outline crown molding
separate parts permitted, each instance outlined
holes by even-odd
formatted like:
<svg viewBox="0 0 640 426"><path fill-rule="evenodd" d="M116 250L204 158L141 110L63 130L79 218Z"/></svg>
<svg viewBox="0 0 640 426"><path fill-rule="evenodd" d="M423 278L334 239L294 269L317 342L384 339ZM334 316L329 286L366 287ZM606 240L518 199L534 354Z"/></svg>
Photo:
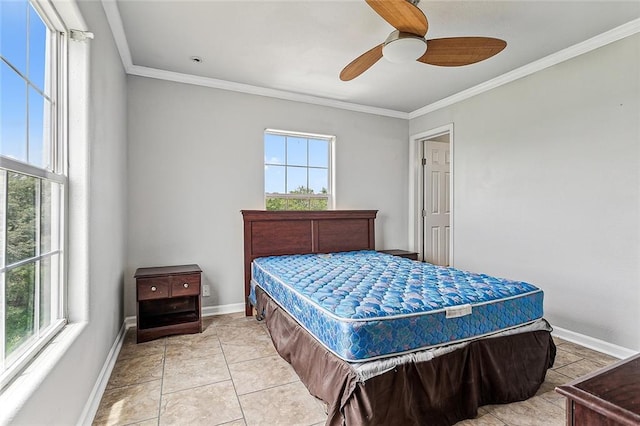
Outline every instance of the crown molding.
<svg viewBox="0 0 640 426"><path fill-rule="evenodd" d="M116 45L118 51L120 55L122 63L125 69L125 72L129 73L129 71L133 65L130 51L126 37L118 6L116 0L102 0L101 2Z"/></svg>
<svg viewBox="0 0 640 426"><path fill-rule="evenodd" d="M611 30L509 72L408 113L400 111L358 104L281 90L169 71L135 65L134 66L116 0L101 0L110 27L125 70L127 74L201 86L292 101L299 102L401 119L410 120L475 96L596 49L640 32L640 19L636 19Z"/></svg>
<svg viewBox="0 0 640 426"><path fill-rule="evenodd" d="M634 20L587 40L562 50L526 65L453 95L433 103L409 113L409 119L413 119L459 102L545 69L609 44L640 32L640 19Z"/></svg>
<svg viewBox="0 0 640 426"><path fill-rule="evenodd" d="M408 120L409 114L405 112L357 104L336 100L297 93L234 82L163 70L135 65L133 65L127 70L127 74L207 87L286 100L306 103L353 111Z"/></svg>

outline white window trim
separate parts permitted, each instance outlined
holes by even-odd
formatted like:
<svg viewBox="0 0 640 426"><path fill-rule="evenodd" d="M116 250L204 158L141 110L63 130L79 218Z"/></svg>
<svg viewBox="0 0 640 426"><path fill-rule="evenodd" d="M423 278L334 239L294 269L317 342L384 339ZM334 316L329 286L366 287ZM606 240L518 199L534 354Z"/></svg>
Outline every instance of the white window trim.
<svg viewBox="0 0 640 426"><path fill-rule="evenodd" d="M89 150L88 146L89 76L89 42L74 42L66 44L66 61L60 61L68 79L62 82L61 90L68 98L57 100L68 116L60 121L59 131L66 139L63 167L68 180L65 190L66 211L64 227L66 240L62 243L66 249L67 264L63 265L67 280L63 290L66 301L63 305L67 322L49 342L43 346L40 353L25 366L4 389L0 389L0 424L10 424L22 407L54 370L69 349L87 327L89 318L89 302L88 298L89 272L88 230L89 226ZM75 0L31 0L38 9L46 14L54 28L68 35L71 28L83 31L89 31ZM73 169L68 168L71 154ZM68 223L73 223L74 227L68 227ZM73 189L70 197L70 185ZM67 262L71 257L73 262Z"/></svg>
<svg viewBox="0 0 640 426"><path fill-rule="evenodd" d="M55 103L55 107L50 118L55 141L52 147L50 166L56 171L55 173L41 167L4 157L0 157L0 166L10 171L61 184L65 191L60 194L60 209L54 212L53 220L59 222L57 231L60 238L56 243L58 249L13 263L8 267L4 266L1 270L6 276L6 272L17 267L36 262L36 275L39 276L37 261L57 254L62 255L61 263L65 263L64 250L64 219L67 210L65 205L67 186L66 170L64 156L66 143L64 131L66 126L62 125L66 120L65 99L66 42L65 37L60 35L62 28L54 23L59 22L59 16L50 7L50 3L42 3L32 0L30 3L48 28L57 33L51 42L53 62L46 65L52 69L53 80L51 98ZM66 324L64 312L65 302L64 298L66 282L64 272L66 267L62 264L57 267L57 285L51 290L55 313L50 324L41 329L39 325L39 309L36 309L34 323L38 325L37 332L20 345L5 361L9 360L9 366L2 365L3 370L0 374L0 391L4 388L26 367ZM35 298L39 299L38 277L36 281ZM4 292L5 286L4 280L0 284L0 291ZM4 345L0 343L0 347L4 352ZM41 220L38 213L37 221ZM0 312L4 312L3 305Z"/></svg>
<svg viewBox="0 0 640 426"><path fill-rule="evenodd" d="M264 192L264 180L263 183L264 203L266 208L266 202L267 198L307 199L312 198L327 199L327 210L335 210L335 148L336 136L332 135L283 130L279 129L266 128L263 133L263 138L266 133L274 134L284 136L327 140L329 143L329 157L328 162L329 166L328 187L328 194L303 194L299 195L295 194L279 193L268 193Z"/></svg>

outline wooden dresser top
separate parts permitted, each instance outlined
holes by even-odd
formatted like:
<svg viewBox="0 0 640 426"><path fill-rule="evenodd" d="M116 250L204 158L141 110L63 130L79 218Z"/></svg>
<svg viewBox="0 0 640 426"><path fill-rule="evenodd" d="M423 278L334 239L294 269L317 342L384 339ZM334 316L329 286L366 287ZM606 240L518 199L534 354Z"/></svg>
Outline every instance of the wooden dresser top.
<svg viewBox="0 0 640 426"><path fill-rule="evenodd" d="M640 355L619 363L615 364L612 368L592 377L584 379L574 385L576 388L581 389L601 399L615 404L621 408L633 413L640 415Z"/></svg>
<svg viewBox="0 0 640 426"><path fill-rule="evenodd" d="M640 424L640 353L586 376L576 379L569 384L557 387L558 392L607 417L615 420L622 424Z"/></svg>
<svg viewBox="0 0 640 426"><path fill-rule="evenodd" d="M190 264L188 265L165 266L161 267L152 267L138 268L133 276L136 278L147 277L163 275L170 275L185 274L198 273L202 272L200 268L197 264Z"/></svg>

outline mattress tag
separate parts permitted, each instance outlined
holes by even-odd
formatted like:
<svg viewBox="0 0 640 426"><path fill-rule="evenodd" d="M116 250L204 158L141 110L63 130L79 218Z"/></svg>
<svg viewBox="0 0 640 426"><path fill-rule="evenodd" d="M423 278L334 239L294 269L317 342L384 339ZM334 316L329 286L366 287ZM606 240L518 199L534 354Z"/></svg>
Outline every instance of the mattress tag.
<svg viewBox="0 0 640 426"><path fill-rule="evenodd" d="M446 316L446 318L455 318L464 316L468 315L472 313L472 308L470 304L465 304L467 305L463 305L454 307L445 308Z"/></svg>

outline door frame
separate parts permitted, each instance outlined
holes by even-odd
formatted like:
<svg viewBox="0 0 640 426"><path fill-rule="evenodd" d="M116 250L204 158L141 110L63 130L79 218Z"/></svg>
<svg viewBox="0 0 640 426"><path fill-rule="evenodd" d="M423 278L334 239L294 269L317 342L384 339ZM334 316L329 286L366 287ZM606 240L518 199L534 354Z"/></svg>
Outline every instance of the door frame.
<svg viewBox="0 0 640 426"><path fill-rule="evenodd" d="M450 123L445 125L410 136L409 141L409 197L408 240L410 250L419 253L419 259L424 260L423 246L421 241L424 237L424 221L422 216L422 212L424 204L424 183L422 159L423 157L423 140L449 134L450 152L450 231L449 252L450 266L454 266L454 235L455 229L454 222L455 212L453 208L454 204L454 123Z"/></svg>

